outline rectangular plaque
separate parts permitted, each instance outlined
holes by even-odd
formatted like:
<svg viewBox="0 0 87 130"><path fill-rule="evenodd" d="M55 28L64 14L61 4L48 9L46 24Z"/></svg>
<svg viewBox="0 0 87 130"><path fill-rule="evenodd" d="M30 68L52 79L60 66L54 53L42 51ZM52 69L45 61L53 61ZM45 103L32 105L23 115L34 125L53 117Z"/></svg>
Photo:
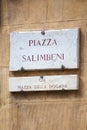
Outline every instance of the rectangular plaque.
<svg viewBox="0 0 87 130"><path fill-rule="evenodd" d="M78 88L78 75L62 75L58 76L57 75L53 76L40 76L24 77L10 77L9 80L9 90L10 92L14 92L29 91L46 91L55 90L53 91L58 90L77 90Z"/></svg>
<svg viewBox="0 0 87 130"><path fill-rule="evenodd" d="M58 30L40 31L21 32L12 32L10 35L10 71L14 71L29 70L37 70L42 69L40 70L47 69L65 69L63 68L69 69L78 68L79 66L79 29L64 29L62 30Z"/></svg>

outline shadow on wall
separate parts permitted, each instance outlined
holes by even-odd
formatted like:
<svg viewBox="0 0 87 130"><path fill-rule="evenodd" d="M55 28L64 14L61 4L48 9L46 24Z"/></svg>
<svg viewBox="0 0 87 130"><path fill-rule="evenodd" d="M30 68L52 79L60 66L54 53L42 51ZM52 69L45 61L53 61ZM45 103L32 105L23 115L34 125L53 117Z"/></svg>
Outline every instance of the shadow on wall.
<svg viewBox="0 0 87 130"><path fill-rule="evenodd" d="M9 2L14 4L18 4L22 3L22 0L9 0Z"/></svg>
<svg viewBox="0 0 87 130"><path fill-rule="evenodd" d="M2 21L1 23L2 16L2 0L0 0L0 28L1 26Z"/></svg>

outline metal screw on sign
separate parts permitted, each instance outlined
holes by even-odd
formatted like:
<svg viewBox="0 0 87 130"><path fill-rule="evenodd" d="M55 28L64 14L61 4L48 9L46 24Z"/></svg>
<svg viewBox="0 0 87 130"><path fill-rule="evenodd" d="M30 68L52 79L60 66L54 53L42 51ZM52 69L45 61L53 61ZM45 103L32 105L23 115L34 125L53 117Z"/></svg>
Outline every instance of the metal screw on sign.
<svg viewBox="0 0 87 130"><path fill-rule="evenodd" d="M45 35L45 31L42 31L41 34L44 35Z"/></svg>

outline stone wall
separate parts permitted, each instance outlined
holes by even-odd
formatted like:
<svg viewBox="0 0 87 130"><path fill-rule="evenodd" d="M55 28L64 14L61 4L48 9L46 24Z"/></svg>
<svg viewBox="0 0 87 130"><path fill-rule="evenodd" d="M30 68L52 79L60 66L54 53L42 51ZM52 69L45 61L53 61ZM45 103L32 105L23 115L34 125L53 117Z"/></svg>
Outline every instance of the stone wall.
<svg viewBox="0 0 87 130"><path fill-rule="evenodd" d="M0 0L0 129L3 130L86 130L87 128L87 65L87 27L87 0ZM9 56L10 42L9 40L10 36L10 32L15 31L21 31L40 30L59 29L72 28L76 28L76 27L80 28L80 69L76 70L59 71L59 70L36 71L20 72L15 72L13 73L9 72ZM79 74L80 81L79 90L75 91L57 91L53 92L53 91L49 92L45 91L46 92L33 92L9 93L9 76L24 76L43 75L75 74L75 73Z"/></svg>

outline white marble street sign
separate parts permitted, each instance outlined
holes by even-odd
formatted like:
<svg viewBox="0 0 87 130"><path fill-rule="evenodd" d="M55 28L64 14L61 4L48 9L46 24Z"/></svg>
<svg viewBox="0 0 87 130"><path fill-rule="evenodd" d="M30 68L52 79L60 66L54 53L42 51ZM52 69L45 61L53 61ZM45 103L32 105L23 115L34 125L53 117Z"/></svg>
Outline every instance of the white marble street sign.
<svg viewBox="0 0 87 130"><path fill-rule="evenodd" d="M10 77L9 80L9 90L10 92L14 92L29 91L49 91L54 90L52 91L59 90L78 90L79 80L78 75L59 75L61 76L56 75L54 76L40 76L24 77Z"/></svg>
<svg viewBox="0 0 87 130"><path fill-rule="evenodd" d="M10 71L30 70L55 69L62 69L66 68L69 69L78 68L79 66L79 29L75 28L77 29L71 29L55 30L51 30L43 32L39 31L21 32L12 32L10 35Z"/></svg>

